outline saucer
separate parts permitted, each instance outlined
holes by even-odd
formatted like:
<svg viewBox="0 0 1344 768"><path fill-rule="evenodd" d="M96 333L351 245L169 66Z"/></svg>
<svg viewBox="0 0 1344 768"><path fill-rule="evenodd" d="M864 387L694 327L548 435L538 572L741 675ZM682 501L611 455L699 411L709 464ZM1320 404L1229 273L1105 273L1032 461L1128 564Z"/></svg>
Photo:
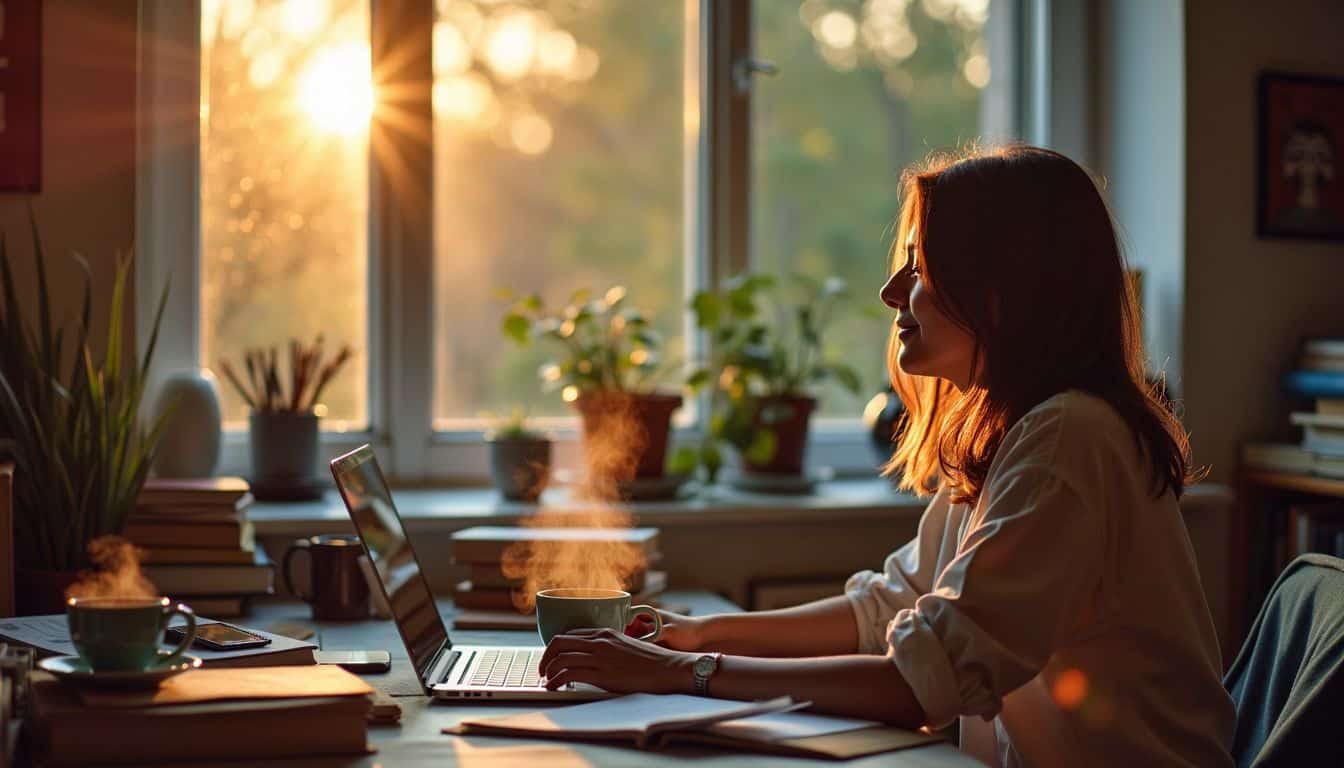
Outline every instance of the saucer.
<svg viewBox="0 0 1344 768"><path fill-rule="evenodd" d="M183 656L175 663L169 664L162 662L169 654L161 651L158 663L144 670L125 670L93 672L79 656L59 656L46 658L39 661L37 666L58 678L73 684L106 689L139 689L156 688L166 679L186 671L199 668L203 662L197 656Z"/></svg>
<svg viewBox="0 0 1344 768"><path fill-rule="evenodd" d="M755 493L792 495L804 495L813 493L818 483L833 479L835 473L830 467L808 468L802 473L798 475L755 472L743 470L725 472L725 482L737 490Z"/></svg>

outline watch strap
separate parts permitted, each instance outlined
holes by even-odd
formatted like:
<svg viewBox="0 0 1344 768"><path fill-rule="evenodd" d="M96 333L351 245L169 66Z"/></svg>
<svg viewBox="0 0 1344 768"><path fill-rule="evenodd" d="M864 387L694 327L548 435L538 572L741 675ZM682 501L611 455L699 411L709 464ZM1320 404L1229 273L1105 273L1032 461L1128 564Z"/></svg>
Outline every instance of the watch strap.
<svg viewBox="0 0 1344 768"><path fill-rule="evenodd" d="M722 654L717 652L700 656L693 668L694 678L694 694L702 696L708 695L708 686L709 680L718 670ZM711 664L708 673L702 673L702 667L707 666L701 663L707 659Z"/></svg>

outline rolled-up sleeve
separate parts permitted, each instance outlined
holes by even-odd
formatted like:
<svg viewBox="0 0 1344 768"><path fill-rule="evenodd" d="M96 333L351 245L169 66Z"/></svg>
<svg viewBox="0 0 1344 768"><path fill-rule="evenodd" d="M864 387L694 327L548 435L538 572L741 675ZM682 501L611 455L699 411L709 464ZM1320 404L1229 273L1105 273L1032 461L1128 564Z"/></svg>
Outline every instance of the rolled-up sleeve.
<svg viewBox="0 0 1344 768"><path fill-rule="evenodd" d="M1081 495L1047 465L1018 466L992 479L984 492L983 505L961 543L956 558L943 569L930 590L899 609L884 631L888 655L902 672L933 728L944 727L959 715L995 716L1001 709L1001 697L1035 677L1093 599L1099 584L1104 552L1105 522Z"/></svg>
<svg viewBox="0 0 1344 768"><path fill-rule="evenodd" d="M866 570L855 573L846 581L845 592L853 610L858 631L858 653L882 654L887 652L887 632L890 622L900 611L913 608L917 599L931 588L948 523L946 516L948 505L946 491L941 491L931 501L921 518L917 537L888 556L881 573Z"/></svg>

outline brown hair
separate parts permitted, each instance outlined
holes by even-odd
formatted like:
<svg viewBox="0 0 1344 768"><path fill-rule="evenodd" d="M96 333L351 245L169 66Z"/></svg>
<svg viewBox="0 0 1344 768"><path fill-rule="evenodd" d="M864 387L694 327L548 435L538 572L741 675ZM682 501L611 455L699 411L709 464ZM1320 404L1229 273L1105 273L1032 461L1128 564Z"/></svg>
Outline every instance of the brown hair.
<svg viewBox="0 0 1344 768"><path fill-rule="evenodd" d="M903 175L903 204L893 254L893 269L903 268L906 237L916 226L922 281L940 309L976 339L972 385L963 392L944 379L906 375L897 365L898 342L894 325L887 350L891 381L906 407L887 474L901 473L900 488L930 494L940 482L949 486L956 502L977 500L994 456L1007 430L1032 408L1057 393L1076 388L1109 402L1131 429L1138 449L1152 465L1154 497L1169 489L1178 497L1195 477L1190 470L1188 437L1159 387L1147 383L1138 310L1108 210L1089 175L1069 158L1048 149L1017 145L956 155L937 155Z"/></svg>

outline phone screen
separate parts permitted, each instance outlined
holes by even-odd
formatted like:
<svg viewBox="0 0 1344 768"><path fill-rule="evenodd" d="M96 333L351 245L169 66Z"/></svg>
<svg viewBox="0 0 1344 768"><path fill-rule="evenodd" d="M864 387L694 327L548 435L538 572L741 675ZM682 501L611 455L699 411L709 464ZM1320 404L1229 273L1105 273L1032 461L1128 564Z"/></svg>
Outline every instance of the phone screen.
<svg viewBox="0 0 1344 768"><path fill-rule="evenodd" d="M209 648L220 649L261 646L270 643L269 639L223 623L203 623L198 626L195 642ZM169 637L176 639L181 637L181 628L173 627L168 630Z"/></svg>

